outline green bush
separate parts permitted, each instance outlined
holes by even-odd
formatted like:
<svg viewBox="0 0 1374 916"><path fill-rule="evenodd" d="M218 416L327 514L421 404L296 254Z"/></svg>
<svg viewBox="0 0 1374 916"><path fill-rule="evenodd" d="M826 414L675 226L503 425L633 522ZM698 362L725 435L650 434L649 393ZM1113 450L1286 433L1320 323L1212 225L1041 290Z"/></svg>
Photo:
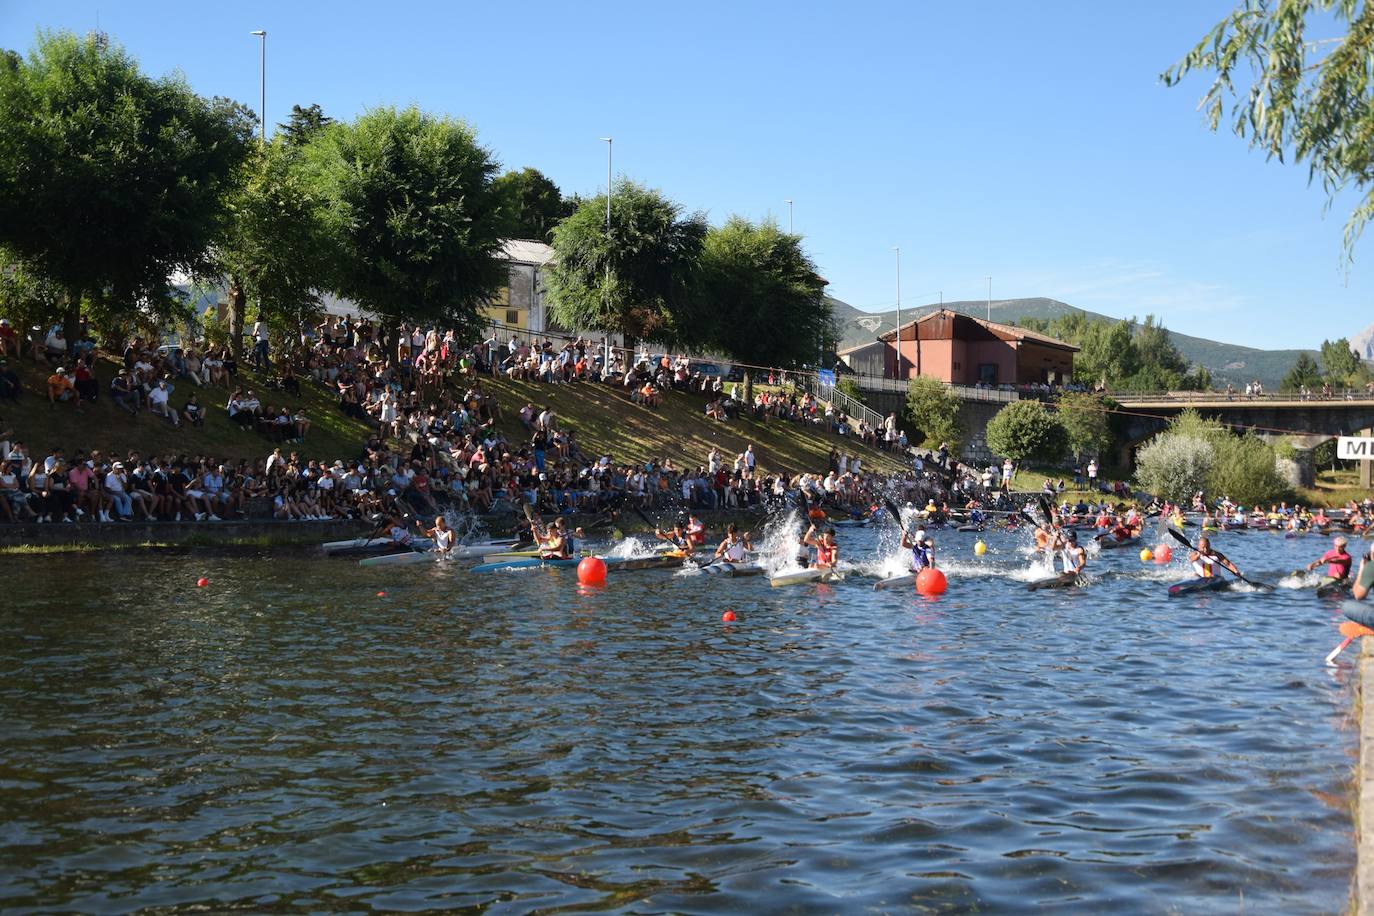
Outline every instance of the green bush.
<svg viewBox="0 0 1374 916"><path fill-rule="evenodd" d="M1011 459L1016 462L1028 461L1050 463L1059 462L1069 450L1069 436L1059 418L1047 411L1039 401L1019 400L1008 404L999 411L988 424L986 435L988 448L996 455Z"/></svg>
<svg viewBox="0 0 1374 916"><path fill-rule="evenodd" d="M1277 501L1289 496L1289 487L1276 467L1276 449L1253 434L1236 435L1214 420L1205 419L1188 409L1173 421L1168 430L1140 450L1137 456L1136 477L1141 489L1174 502L1188 501L1200 489L1209 500L1224 496L1245 506Z"/></svg>
<svg viewBox="0 0 1374 916"><path fill-rule="evenodd" d="M910 381L907 394L907 413L916 430L910 440L915 444L947 443L953 453L957 454L964 435L964 428L961 416L962 400L937 379L919 375Z"/></svg>

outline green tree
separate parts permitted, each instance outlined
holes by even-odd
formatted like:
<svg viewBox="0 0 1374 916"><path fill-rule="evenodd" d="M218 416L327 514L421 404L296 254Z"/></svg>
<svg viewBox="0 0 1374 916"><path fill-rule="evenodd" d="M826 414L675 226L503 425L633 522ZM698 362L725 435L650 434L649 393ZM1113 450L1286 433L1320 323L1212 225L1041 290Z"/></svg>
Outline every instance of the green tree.
<svg viewBox="0 0 1374 916"><path fill-rule="evenodd" d="M1021 400L1008 403L987 423L986 438L988 448L996 455L1011 459L1015 462L1028 461L1050 463L1060 461L1069 450L1068 436L1063 424L1037 400Z"/></svg>
<svg viewBox="0 0 1374 916"><path fill-rule="evenodd" d="M306 107L294 104L287 122L278 125L280 136L288 145L303 146L322 129L334 123L335 119L325 115L320 105L316 103Z"/></svg>
<svg viewBox="0 0 1374 916"><path fill-rule="evenodd" d="M1322 385L1322 377L1320 367L1317 362L1307 352L1301 352L1294 364L1280 382L1280 389L1284 391L1295 391L1304 386L1311 388Z"/></svg>
<svg viewBox="0 0 1374 916"><path fill-rule="evenodd" d="M1058 417L1066 432L1069 451L1075 455L1104 455L1111 446L1113 439L1109 421L1110 409L1103 395L1085 392L1064 392L1057 403Z"/></svg>
<svg viewBox="0 0 1374 916"><path fill-rule="evenodd" d="M557 256L549 275L550 315L566 327L590 328L623 334L625 347L631 348L635 339L648 337L670 345L691 338L694 330L688 327L698 289L696 272L708 225L701 214L683 215L680 207L661 194L623 178L614 187L610 236L606 231L606 196L589 198L555 229L552 241Z"/></svg>
<svg viewBox="0 0 1374 916"><path fill-rule="evenodd" d="M243 167L239 187L229 200L233 218L217 250L217 267L229 278L229 340L236 356L241 350L247 300L257 302L259 315L271 324L293 326L318 312L318 293L329 286L332 268L339 260L326 217L325 199L304 167L304 149L288 136L281 136L256 148Z"/></svg>
<svg viewBox="0 0 1374 916"><path fill-rule="evenodd" d="M1232 131L1273 158L1307 164L1310 178L1320 181L1331 203L1349 188L1363 197L1346 222L1345 245L1348 254L1374 210L1374 143L1369 143L1368 130L1374 119L1374 82L1369 79L1370 42L1374 31L1374 6L1349 0L1245 0L1162 77L1166 85L1177 85L1192 71L1209 71L1214 77L1201 103L1215 132L1224 117L1229 99ZM1236 81L1250 84L1237 91Z"/></svg>
<svg viewBox="0 0 1374 916"><path fill-rule="evenodd" d="M1215 459L1207 479L1207 493L1225 497L1246 506L1270 501L1287 495L1288 485L1277 468L1275 451L1269 444L1250 433L1240 436L1227 433L1214 440Z"/></svg>
<svg viewBox="0 0 1374 916"><path fill-rule="evenodd" d="M557 185L535 168L527 167L519 171L509 171L494 180L493 187L499 198L499 217L502 222L502 231L507 237L548 241L558 223L572 213L573 209L563 197Z"/></svg>
<svg viewBox="0 0 1374 916"><path fill-rule="evenodd" d="M815 361L817 342L829 331L834 321L830 303L824 295L824 283L797 236L780 231L774 222L756 224L736 215L720 227L708 230L701 253L696 315L686 323L691 336L700 336L696 342L748 365L790 368ZM745 401L752 401L752 373L745 372Z"/></svg>
<svg viewBox="0 0 1374 916"><path fill-rule="evenodd" d="M1207 482L1215 457L1215 450L1209 439L1165 433L1156 437L1139 450L1136 459L1136 479L1140 489L1162 499L1187 505L1194 493L1206 491Z"/></svg>
<svg viewBox="0 0 1374 916"><path fill-rule="evenodd" d="M1275 501L1287 496L1288 487L1277 467L1275 449L1252 434L1235 435L1215 420L1203 418L1193 410L1185 410L1171 422L1169 428L1140 450L1137 456L1137 480L1143 490L1174 502L1186 502L1199 490L1210 498L1227 497L1246 505Z"/></svg>
<svg viewBox="0 0 1374 916"><path fill-rule="evenodd" d="M1344 385L1352 384L1361 367L1361 361L1351 346L1347 338L1342 338L1332 341L1324 340L1321 346L1321 363L1328 378L1337 384Z"/></svg>
<svg viewBox="0 0 1374 916"><path fill-rule="evenodd" d="M325 221L340 250L334 281L335 291L393 324L404 321L443 324L471 340L487 324L483 309L508 276L499 254L502 241L498 211L499 198L491 187L496 165L471 128L460 121L428 114L413 107L372 109L350 124L337 123L321 129L304 148L310 179L326 200Z"/></svg>
<svg viewBox="0 0 1374 916"><path fill-rule="evenodd" d="M13 253L0 248L0 315L11 321L22 339L30 327L43 324L60 314L66 300L66 292L57 284L36 272Z"/></svg>
<svg viewBox="0 0 1374 916"><path fill-rule="evenodd" d="M912 437L913 444L948 443L952 453L957 454L965 433L965 429L961 415L963 401L940 381L928 376L916 376L909 381L906 399L907 413L918 434Z"/></svg>
<svg viewBox="0 0 1374 916"><path fill-rule="evenodd" d="M179 76L152 79L142 74L133 58L118 46L59 32L42 34L26 60L11 52L0 56L0 244L9 248L29 270L61 287L68 334L74 336L82 299L97 300L117 318L176 311L168 280L175 273L201 274L210 268L210 250L225 228L226 199L249 148L254 120L244 107L220 98L209 102L194 94Z"/></svg>

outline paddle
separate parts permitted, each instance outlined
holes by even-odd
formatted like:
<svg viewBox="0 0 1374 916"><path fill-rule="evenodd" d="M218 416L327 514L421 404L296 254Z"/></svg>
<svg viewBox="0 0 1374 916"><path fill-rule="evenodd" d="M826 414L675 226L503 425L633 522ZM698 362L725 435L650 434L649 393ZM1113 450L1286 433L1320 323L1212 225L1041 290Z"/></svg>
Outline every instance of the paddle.
<svg viewBox="0 0 1374 916"><path fill-rule="evenodd" d="M1266 590L1273 590L1273 586L1246 578L1229 559L1223 560L1218 556L1219 562L1240 580L1254 587ZM1192 544L1182 533L1171 527L1167 530L1170 535L1190 550L1197 550Z"/></svg>

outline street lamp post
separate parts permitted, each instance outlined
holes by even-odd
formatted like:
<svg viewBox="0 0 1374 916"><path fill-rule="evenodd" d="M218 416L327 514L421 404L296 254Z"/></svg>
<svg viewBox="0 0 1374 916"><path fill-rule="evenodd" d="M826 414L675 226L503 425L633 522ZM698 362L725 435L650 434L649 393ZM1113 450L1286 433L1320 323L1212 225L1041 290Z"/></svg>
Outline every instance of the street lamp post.
<svg viewBox="0 0 1374 916"><path fill-rule="evenodd" d="M901 269L900 246L893 246L893 250L896 254L896 300L897 317L896 340L896 363L895 378L900 379L902 368L901 335L902 331L901 308Z"/></svg>
<svg viewBox="0 0 1374 916"><path fill-rule="evenodd" d="M992 283L992 279L989 275L988 279L987 317L989 323L991 320L991 305Z"/></svg>
<svg viewBox="0 0 1374 916"><path fill-rule="evenodd" d="M266 136L265 87L265 40L268 33L264 30L255 30L250 33L260 39L260 103L261 139L265 144Z"/></svg>
<svg viewBox="0 0 1374 916"><path fill-rule="evenodd" d="M602 141L607 143L607 173L608 179L606 209L606 231L608 243L608 249L611 237L611 222L613 183L612 163L613 147L613 137L602 137ZM605 348L603 370L609 374L611 367L611 332L608 328L605 332ZM609 300L610 292L610 254L609 249L607 255L605 288L605 309L609 316L610 304Z"/></svg>
<svg viewBox="0 0 1374 916"><path fill-rule="evenodd" d="M794 234L793 225L793 199L785 199L785 201L788 205L789 209L789 235Z"/></svg>

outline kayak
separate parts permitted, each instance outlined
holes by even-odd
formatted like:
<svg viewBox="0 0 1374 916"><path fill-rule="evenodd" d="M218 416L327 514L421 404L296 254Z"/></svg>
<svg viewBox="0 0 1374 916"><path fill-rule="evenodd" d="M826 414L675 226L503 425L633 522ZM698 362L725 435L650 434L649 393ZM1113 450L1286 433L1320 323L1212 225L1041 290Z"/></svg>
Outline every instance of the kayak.
<svg viewBox="0 0 1374 916"><path fill-rule="evenodd" d="M540 551L536 548L529 548L531 549L519 550L504 549L484 555L486 559L493 562L503 560L531 558L536 558L540 556Z"/></svg>
<svg viewBox="0 0 1374 916"><path fill-rule="evenodd" d="M838 528L843 527L860 528L867 527L869 523L868 519L840 519L829 522L830 525Z"/></svg>
<svg viewBox="0 0 1374 916"><path fill-rule="evenodd" d="M1124 549L1139 546L1140 542L1139 537L1132 537L1122 541L1110 535L1102 538L1099 542L1099 546L1101 550L1116 549Z"/></svg>
<svg viewBox="0 0 1374 916"><path fill-rule="evenodd" d="M874 590L883 590L909 586L913 586L917 575L913 573L903 575L895 576L877 581L874 585Z"/></svg>
<svg viewBox="0 0 1374 916"><path fill-rule="evenodd" d="M1316 595L1321 598L1336 597L1350 597L1352 585L1352 579L1326 581L1316 587Z"/></svg>
<svg viewBox="0 0 1374 916"><path fill-rule="evenodd" d="M761 565L755 564L738 564L722 562L718 562L700 568L700 572L704 574L738 577L762 575L765 571Z"/></svg>
<svg viewBox="0 0 1374 916"><path fill-rule="evenodd" d="M957 528L956 530L960 532L980 532L984 530L983 525L964 525Z"/></svg>
<svg viewBox="0 0 1374 916"><path fill-rule="evenodd" d="M816 581L829 582L834 582L843 580L843 574L831 570L814 567L810 567L778 576L770 577L770 586L779 587Z"/></svg>
<svg viewBox="0 0 1374 916"><path fill-rule="evenodd" d="M1032 591L1046 589L1054 589L1072 587L1076 587L1080 585L1078 574L1069 572L1035 581L1027 584L1027 590Z"/></svg>
<svg viewBox="0 0 1374 916"><path fill-rule="evenodd" d="M609 571L637 570L681 567L685 561L685 556L679 552L652 556L623 558L619 557L602 557Z"/></svg>
<svg viewBox="0 0 1374 916"><path fill-rule="evenodd" d="M472 567L470 571L474 573L484 573L502 570L541 567L575 567L581 561L577 558L559 559L545 559L537 557L515 557L482 564Z"/></svg>
<svg viewBox="0 0 1374 916"><path fill-rule="evenodd" d="M356 556L370 556L410 549L389 538L376 538L372 539L360 539L355 546L337 546L327 550L327 554L334 558L346 558ZM432 540L424 537L414 537L410 543L425 550L433 546ZM334 542L339 545L345 542Z"/></svg>
<svg viewBox="0 0 1374 916"><path fill-rule="evenodd" d="M1168 592L1170 598L1193 593L1216 590L1228 587L1228 581L1218 576L1211 577L1201 577L1178 583L1169 587Z"/></svg>
<svg viewBox="0 0 1374 916"><path fill-rule="evenodd" d="M409 550L370 557L359 560L359 566L366 567L412 565L437 561L445 558L445 555L433 550L423 548L418 550Z"/></svg>

